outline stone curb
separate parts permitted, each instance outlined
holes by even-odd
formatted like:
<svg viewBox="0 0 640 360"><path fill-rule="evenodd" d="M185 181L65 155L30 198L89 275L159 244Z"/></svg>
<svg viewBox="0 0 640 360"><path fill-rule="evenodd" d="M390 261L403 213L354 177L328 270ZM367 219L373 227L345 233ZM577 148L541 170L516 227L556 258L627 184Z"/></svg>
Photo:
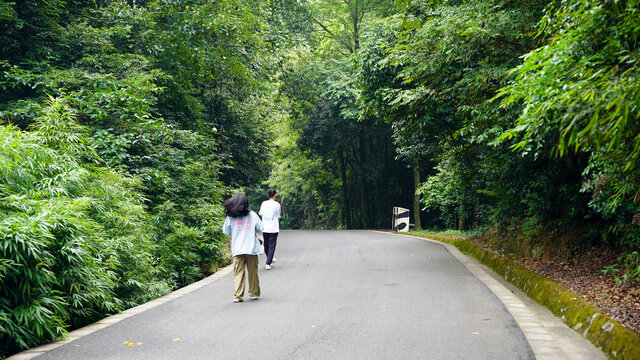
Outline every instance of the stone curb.
<svg viewBox="0 0 640 360"><path fill-rule="evenodd" d="M232 272L233 265L228 265L210 276L156 299L107 317L94 323L70 332L64 339L48 344L43 345L26 350L6 358L6 360L30 360L47 352L81 338L94 332L100 330L117 323L123 320L165 303L193 292L203 287L219 280L226 275Z"/></svg>

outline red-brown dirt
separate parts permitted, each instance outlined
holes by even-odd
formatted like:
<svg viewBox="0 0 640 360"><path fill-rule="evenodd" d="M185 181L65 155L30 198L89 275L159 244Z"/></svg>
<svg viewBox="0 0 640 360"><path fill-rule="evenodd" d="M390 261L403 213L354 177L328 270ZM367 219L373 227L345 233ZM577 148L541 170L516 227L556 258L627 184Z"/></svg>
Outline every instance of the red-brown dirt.
<svg viewBox="0 0 640 360"><path fill-rule="evenodd" d="M564 286L571 291L579 295L582 299L595 305L605 314L616 320L636 333L640 335L640 285L627 283L616 283L612 275L605 275L602 271L605 267L616 263L618 254L611 254L608 249L593 248L574 255L568 259L559 256L551 257L546 261L528 259L519 263L525 267L549 278Z"/></svg>
<svg viewBox="0 0 640 360"><path fill-rule="evenodd" d="M569 290L577 294L584 300L596 306L606 315L616 320L636 333L640 335L640 283L616 282L612 274L604 274L603 269L608 266L616 264L621 252L613 252L608 248L590 248L590 249L576 253L569 257L544 253L537 259L530 258L522 259L516 259L510 257L513 261L564 286ZM478 239L466 239L490 251L496 251L488 248L485 244ZM621 271L617 274L621 275L624 267L618 266Z"/></svg>

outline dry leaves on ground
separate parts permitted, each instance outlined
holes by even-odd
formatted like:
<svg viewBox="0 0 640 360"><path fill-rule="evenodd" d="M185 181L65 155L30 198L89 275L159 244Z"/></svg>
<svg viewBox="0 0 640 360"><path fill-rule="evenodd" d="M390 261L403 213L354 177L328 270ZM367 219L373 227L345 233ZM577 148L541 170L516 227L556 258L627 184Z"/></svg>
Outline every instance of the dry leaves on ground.
<svg viewBox="0 0 640 360"><path fill-rule="evenodd" d="M605 314L637 333L640 334L640 286L626 283L620 285L616 283L612 276L603 274L602 270L607 266L615 264L619 254L615 254L604 248L593 248L577 254L568 259L558 256L549 258L545 261L541 260L527 260L519 263L527 268L551 279L564 286L571 291L579 295L582 299L595 305Z"/></svg>

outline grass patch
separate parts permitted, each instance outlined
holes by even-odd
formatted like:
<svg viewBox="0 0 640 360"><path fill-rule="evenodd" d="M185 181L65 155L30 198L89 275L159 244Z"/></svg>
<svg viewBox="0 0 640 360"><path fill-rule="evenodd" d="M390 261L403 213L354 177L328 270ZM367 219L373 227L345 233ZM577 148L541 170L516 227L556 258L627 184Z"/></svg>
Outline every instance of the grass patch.
<svg viewBox="0 0 640 360"><path fill-rule="evenodd" d="M455 246L462 252L473 257L500 275L540 304L546 307L563 320L567 325L590 341L613 359L635 360L640 359L640 337L616 321L601 313L599 309L593 305L580 299L580 297L559 284L539 274L514 263L505 257L486 250L473 243L443 232L416 231L408 234L448 243Z"/></svg>
<svg viewBox="0 0 640 360"><path fill-rule="evenodd" d="M474 237L481 236L485 231L485 229L467 230L462 230L464 231L451 229L442 230L436 229L429 229L415 230L410 233L413 234L419 234L423 236L426 235L432 235L436 236L441 235L449 237L457 238L461 238Z"/></svg>

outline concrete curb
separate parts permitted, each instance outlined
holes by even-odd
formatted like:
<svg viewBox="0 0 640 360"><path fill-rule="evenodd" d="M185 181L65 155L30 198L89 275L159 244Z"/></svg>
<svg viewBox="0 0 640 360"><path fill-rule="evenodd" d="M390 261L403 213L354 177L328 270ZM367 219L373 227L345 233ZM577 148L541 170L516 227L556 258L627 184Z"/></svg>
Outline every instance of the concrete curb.
<svg viewBox="0 0 640 360"><path fill-rule="evenodd" d="M212 275L175 291L164 296L105 318L94 323L70 332L64 339L48 344L43 345L26 350L6 358L6 360L30 360L47 352L81 338L94 332L100 330L117 323L125 319L136 315L145 311L186 295L219 280L233 271L233 264L221 269Z"/></svg>
<svg viewBox="0 0 640 360"><path fill-rule="evenodd" d="M392 234L398 236L409 237L437 244L443 246L491 291L505 306L521 329L538 360L589 360L593 359L603 360L608 358L603 352L571 329L547 309L537 304L525 294L502 278L502 277L473 258L464 254L453 245L422 237L408 235Z"/></svg>

